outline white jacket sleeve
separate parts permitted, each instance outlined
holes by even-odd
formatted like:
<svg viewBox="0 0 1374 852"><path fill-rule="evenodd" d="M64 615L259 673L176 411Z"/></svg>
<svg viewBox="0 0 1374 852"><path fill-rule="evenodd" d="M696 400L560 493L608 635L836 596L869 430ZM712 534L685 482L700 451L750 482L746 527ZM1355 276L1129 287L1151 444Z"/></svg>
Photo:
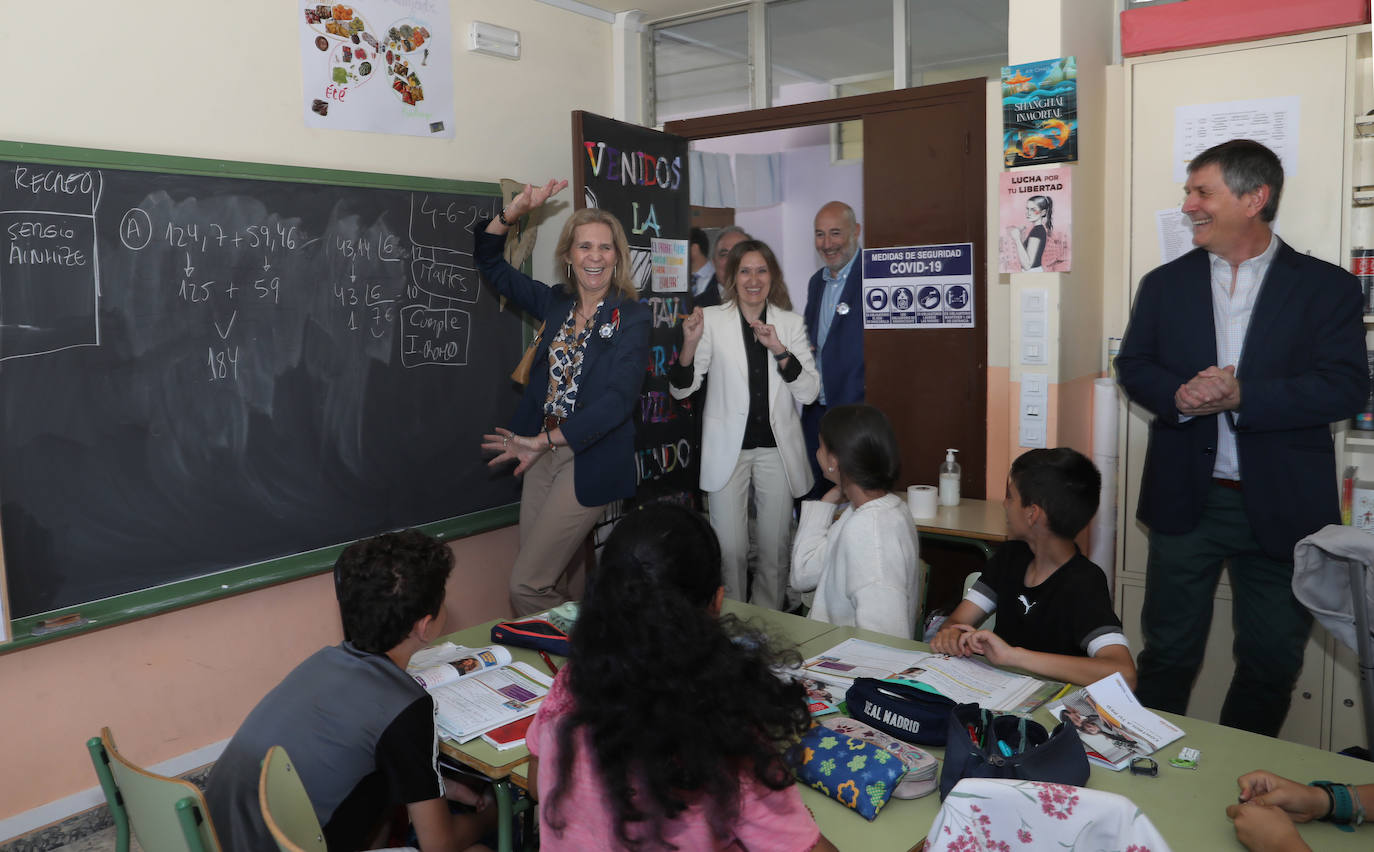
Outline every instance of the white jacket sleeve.
<svg viewBox="0 0 1374 852"><path fill-rule="evenodd" d="M710 366L713 348L713 338L711 316L708 312L703 321L703 332L697 346L692 365L694 372L692 384L685 388L678 388L669 381L669 391L673 398L680 400L687 398L699 388Z"/></svg>
<svg viewBox="0 0 1374 852"><path fill-rule="evenodd" d="M815 589L826 570L827 553L829 542L828 533L834 518L835 504L817 500L808 500L801 503L797 529L794 540L790 584L799 591L809 591Z"/></svg>

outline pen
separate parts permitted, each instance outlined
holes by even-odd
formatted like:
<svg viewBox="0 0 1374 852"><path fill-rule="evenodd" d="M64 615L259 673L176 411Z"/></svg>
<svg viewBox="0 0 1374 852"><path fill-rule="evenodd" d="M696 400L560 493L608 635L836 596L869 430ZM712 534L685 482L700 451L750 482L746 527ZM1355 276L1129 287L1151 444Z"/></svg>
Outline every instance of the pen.
<svg viewBox="0 0 1374 852"><path fill-rule="evenodd" d="M548 653L542 650L539 650L539 654L543 659L553 675L557 675L559 670Z"/></svg>

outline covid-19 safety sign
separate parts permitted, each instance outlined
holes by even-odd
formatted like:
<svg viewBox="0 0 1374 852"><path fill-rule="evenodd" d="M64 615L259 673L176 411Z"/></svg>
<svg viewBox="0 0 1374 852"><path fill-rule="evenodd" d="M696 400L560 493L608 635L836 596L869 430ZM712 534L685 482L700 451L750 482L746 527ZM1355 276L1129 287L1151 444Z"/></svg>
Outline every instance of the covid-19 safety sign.
<svg viewBox="0 0 1374 852"><path fill-rule="evenodd" d="M973 252L971 243L951 244L869 249L863 250L863 307L865 328L974 328Z"/></svg>

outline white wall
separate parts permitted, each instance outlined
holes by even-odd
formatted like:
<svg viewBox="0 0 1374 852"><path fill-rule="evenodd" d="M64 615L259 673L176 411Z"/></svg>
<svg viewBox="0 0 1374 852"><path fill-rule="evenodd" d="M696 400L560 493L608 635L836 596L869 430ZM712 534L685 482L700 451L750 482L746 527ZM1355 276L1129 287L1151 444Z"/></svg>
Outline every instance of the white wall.
<svg viewBox="0 0 1374 852"><path fill-rule="evenodd" d="M820 266L813 239L815 212L830 200L841 200L852 205L862 220L862 162L831 163L829 125L816 125L791 129L702 140L692 144L699 150L731 154L780 152L782 156L783 200L781 204L750 210L737 208L735 221L753 236L768 243L778 256L795 310L802 313L806 300L806 285L809 278Z"/></svg>

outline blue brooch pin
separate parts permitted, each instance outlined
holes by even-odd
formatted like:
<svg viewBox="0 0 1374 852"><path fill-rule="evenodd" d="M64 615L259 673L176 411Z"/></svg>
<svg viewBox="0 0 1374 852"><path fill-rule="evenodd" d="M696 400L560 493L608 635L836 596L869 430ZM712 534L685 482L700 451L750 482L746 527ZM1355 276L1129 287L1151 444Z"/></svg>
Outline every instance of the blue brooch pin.
<svg viewBox="0 0 1374 852"><path fill-rule="evenodd" d="M839 302L836 307L836 313L841 316L848 315L850 309L846 302Z"/></svg>

